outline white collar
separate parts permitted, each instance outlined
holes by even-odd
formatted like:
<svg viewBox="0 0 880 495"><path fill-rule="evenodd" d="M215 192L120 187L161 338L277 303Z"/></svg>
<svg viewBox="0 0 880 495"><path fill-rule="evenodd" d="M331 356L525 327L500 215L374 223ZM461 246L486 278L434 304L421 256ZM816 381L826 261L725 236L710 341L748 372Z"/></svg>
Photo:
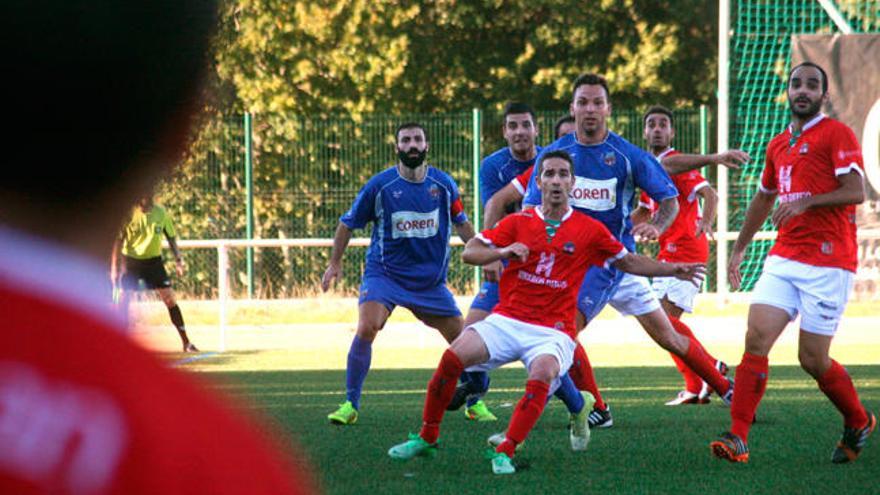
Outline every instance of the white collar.
<svg viewBox="0 0 880 495"><path fill-rule="evenodd" d="M675 151L673 147L668 147L663 151L659 154L654 157L659 161L666 157L671 152Z"/></svg>
<svg viewBox="0 0 880 495"><path fill-rule="evenodd" d="M573 214L573 210L569 205L567 210L560 221L560 223L565 221ZM542 211L542 205L537 205L534 209L539 218L543 220L545 219L544 215Z"/></svg>
<svg viewBox="0 0 880 495"><path fill-rule="evenodd" d="M821 111L818 115L806 123L801 129L800 133L803 134L804 132L818 124L820 121L826 117ZM792 123L788 125L788 130L790 134L794 135Z"/></svg>

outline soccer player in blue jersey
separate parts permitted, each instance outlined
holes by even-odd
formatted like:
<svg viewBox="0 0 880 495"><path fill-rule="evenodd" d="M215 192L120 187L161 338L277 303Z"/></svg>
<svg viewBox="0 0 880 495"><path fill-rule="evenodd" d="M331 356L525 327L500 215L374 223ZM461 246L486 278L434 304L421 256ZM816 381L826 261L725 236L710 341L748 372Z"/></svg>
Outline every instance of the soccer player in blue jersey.
<svg viewBox="0 0 880 495"><path fill-rule="evenodd" d="M342 270L342 258L353 231L373 224L371 243L366 256L366 265L360 289L358 327L348 355L346 379L347 401L327 417L333 424L350 425L357 420L362 387L370 366L372 343L396 306L407 307L425 324L437 329L448 342L452 342L461 331L463 322L453 297L445 284L450 253L449 240L453 228L465 243L474 236L474 229L466 217L455 181L447 174L427 164L425 160L429 145L424 127L417 123L403 123L396 132L398 163L371 178L358 194L352 206L340 219L335 235L330 261L322 279L322 290L326 292Z"/></svg>
<svg viewBox="0 0 880 495"><path fill-rule="evenodd" d="M480 169L480 196L483 207L497 191L505 186L514 178L533 166L540 148L535 143L538 132L534 110L528 105L521 102L511 102L506 105L502 116L503 120L502 133L508 146L499 149L483 159ZM460 408L463 400L467 398L465 414L468 419L480 421L493 421L497 419L480 398L479 392L488 388L488 375L484 373L473 374L466 371L462 377L463 386L459 391L459 395L449 406L452 411ZM466 327L486 318L499 301L498 282L502 268L501 261L483 267L483 282L479 292L475 297L467 314L464 325ZM519 204L509 204L505 213L509 213L519 210ZM474 393L468 394L471 389Z"/></svg>
<svg viewBox="0 0 880 495"><path fill-rule="evenodd" d="M603 77L595 74L585 74L575 79L570 110L576 121L576 132L562 137L544 149L542 153L554 150L565 150L574 158L576 182L570 196L571 206L602 222L631 252L635 250L634 236L655 240L671 224L678 212L677 191L664 167L651 155L608 129L606 120L611 115L611 103L607 83ZM587 272L578 297L577 327L582 330L608 303L624 315L634 315L646 331L660 346L678 356L729 403L733 389L729 380L722 375L700 345L689 338L676 333L645 278L622 273L612 268L593 267ZM630 220L630 211L636 186L646 192L660 206L652 220L633 227ZM611 427L613 422L608 406L597 395L595 408L590 414L590 427ZM575 358L571 373L595 383L589 361ZM533 174L522 204L534 206L542 202Z"/></svg>

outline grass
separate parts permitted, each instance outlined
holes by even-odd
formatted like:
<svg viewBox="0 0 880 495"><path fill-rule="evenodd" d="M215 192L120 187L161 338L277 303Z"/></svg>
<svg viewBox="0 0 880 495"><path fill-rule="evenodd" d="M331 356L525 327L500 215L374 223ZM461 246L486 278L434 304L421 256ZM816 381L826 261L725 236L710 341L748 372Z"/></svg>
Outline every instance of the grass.
<svg viewBox="0 0 880 495"><path fill-rule="evenodd" d="M830 464L830 453L841 432L840 415L818 390L814 381L795 366L773 366L766 398L761 405L751 438L752 460L748 465L733 465L710 457L708 443L729 425L729 412L717 400L706 406L663 407L663 403L679 391L681 379L670 365L662 368L644 367L597 368L597 377L614 414L614 428L595 431L587 452L571 453L566 432L567 414L560 401L552 400L517 459L530 467L510 477L492 476L489 462L483 458L486 437L505 428L515 404L521 397L525 374L521 368L506 368L494 371L488 405L500 417L496 423L473 423L465 420L461 411L449 413L444 421L438 457L397 463L386 456L387 449L418 430L425 387L432 371L428 369L372 370L366 382L359 421L351 427L330 426L325 418L343 399L344 371L217 371L204 373L221 391L246 398L290 434L313 467L327 494L404 494L669 493L681 494L806 493L861 494L875 492L880 469L880 434L874 436L860 459L855 464L840 466ZM880 366L853 366L849 368L863 401L876 412L880 407ZM234 368L235 352L216 357ZM210 369L224 369L223 363Z"/></svg>

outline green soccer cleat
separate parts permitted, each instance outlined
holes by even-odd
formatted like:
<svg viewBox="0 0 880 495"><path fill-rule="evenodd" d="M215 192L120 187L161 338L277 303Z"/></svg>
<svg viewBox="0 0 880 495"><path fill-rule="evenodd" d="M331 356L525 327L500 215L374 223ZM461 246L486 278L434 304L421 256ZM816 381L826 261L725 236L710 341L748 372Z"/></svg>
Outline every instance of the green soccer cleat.
<svg viewBox="0 0 880 495"><path fill-rule="evenodd" d="M337 410L327 416L331 424L342 425L350 425L355 423L358 418L358 410L354 408L354 407L350 401L347 401L341 405Z"/></svg>
<svg viewBox="0 0 880 495"><path fill-rule="evenodd" d="M474 420L480 422L496 421L497 417L489 410L484 402L480 400L472 406L465 409L465 414L468 420Z"/></svg>
<svg viewBox="0 0 880 495"><path fill-rule="evenodd" d="M592 408L592 395L587 392L581 392L584 397L584 406L579 414L570 414L570 443L573 451L582 451L586 450L590 440L589 416Z"/></svg>
<svg viewBox="0 0 880 495"><path fill-rule="evenodd" d="M406 442L396 445L389 449L388 454L392 459L399 460L408 460L418 456L427 457L432 457L436 454L438 443L430 444L423 439L417 434L410 433Z"/></svg>
<svg viewBox="0 0 880 495"><path fill-rule="evenodd" d="M504 453L494 453L491 458L492 469L494 474L499 475L507 475L516 473L516 469L510 457Z"/></svg>
<svg viewBox="0 0 880 495"><path fill-rule="evenodd" d="M506 431L502 432L496 433L487 438L487 442L493 449L496 448L502 444L506 438ZM515 445L515 451L519 452L523 448L524 442L521 443Z"/></svg>

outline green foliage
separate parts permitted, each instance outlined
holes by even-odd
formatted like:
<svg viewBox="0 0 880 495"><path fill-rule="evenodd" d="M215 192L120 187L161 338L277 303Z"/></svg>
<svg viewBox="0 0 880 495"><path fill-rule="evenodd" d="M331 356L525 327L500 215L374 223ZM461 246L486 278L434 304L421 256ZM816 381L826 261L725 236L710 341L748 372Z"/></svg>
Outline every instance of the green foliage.
<svg viewBox="0 0 880 495"><path fill-rule="evenodd" d="M716 9L713 2L689 1L604 1L579 4L558 0L484 0L450 1L330 0L320 1L241 0L224 4L216 58L218 83L235 93L235 110L307 114L386 112L433 112L499 106L509 99L521 99L541 108L565 107L570 97L570 81L582 72L593 71L608 76L616 104L630 107L659 102L691 106L712 100L715 77Z"/></svg>

